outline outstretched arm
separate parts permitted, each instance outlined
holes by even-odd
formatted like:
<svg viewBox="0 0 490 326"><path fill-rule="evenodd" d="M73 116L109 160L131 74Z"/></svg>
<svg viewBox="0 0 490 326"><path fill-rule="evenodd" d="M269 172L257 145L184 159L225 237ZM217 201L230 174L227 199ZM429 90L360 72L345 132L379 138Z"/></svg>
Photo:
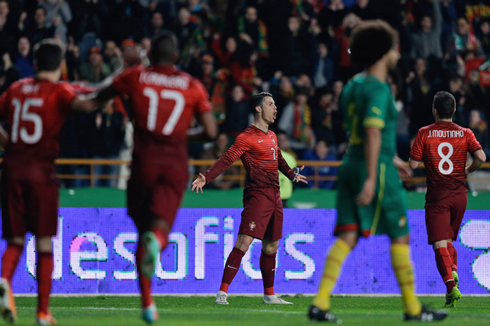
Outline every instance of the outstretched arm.
<svg viewBox="0 0 490 326"><path fill-rule="evenodd" d="M306 176L300 174L300 172L304 169L304 165L300 167L291 168L283 157L281 151L278 151L278 167L281 173L282 173L294 182L302 182L307 184Z"/></svg>

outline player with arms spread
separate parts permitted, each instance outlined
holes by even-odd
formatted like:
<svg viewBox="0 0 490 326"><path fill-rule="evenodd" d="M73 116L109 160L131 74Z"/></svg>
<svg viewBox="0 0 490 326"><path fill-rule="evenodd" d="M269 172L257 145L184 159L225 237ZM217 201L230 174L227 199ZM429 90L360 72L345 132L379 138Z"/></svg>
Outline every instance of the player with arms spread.
<svg viewBox="0 0 490 326"><path fill-rule="evenodd" d="M260 260L260 269L263 277L264 293L263 304L292 304L276 296L273 289L275 275L276 257L279 241L282 237L283 209L279 191L279 178L278 169L290 179L294 181L307 183L306 178L299 173L304 167L291 169L284 159L278 146L276 134L267 128L274 122L277 112L277 108L271 94L263 92L253 96L251 101L254 112L254 122L238 135L234 143L223 156L216 161L205 173L200 175L193 183L192 190L201 191L203 187L221 174L237 160L241 158L246 170L246 181L243 198L244 209L236 243L226 262L221 285L215 301L216 304L227 304L228 288L237 273L244 255L255 238L262 240L262 250Z"/></svg>
<svg viewBox="0 0 490 326"><path fill-rule="evenodd" d="M335 322L336 318L330 310L330 296L339 274L343 262L349 253L357 244L359 236L367 237L376 234L387 234L391 239L391 253L392 263L402 294L405 320L417 320L428 321L444 319L448 314L433 311L421 305L414 293L414 281L413 270L409 255L409 239L406 215L406 196L399 178L399 173L403 176L411 175L411 171L396 155L396 134L397 114L390 88L386 81L389 71L395 67L399 58L397 32L384 21L364 21L353 30L350 41L351 60L354 64L367 69L362 73L355 76L343 89L340 100L340 105L345 117L345 128L349 131L350 147L338 172L337 220L334 234L339 236L329 252L319 290L308 312L309 320Z"/></svg>
<svg viewBox="0 0 490 326"><path fill-rule="evenodd" d="M139 238L136 259L142 302L142 319L149 323L158 319L157 309L151 296L151 279L154 274L156 261L169 242L168 238L188 181L187 133L194 115L200 120L204 127L202 133L193 135L193 138L207 137L214 138L217 132L216 124L212 115L207 93L202 84L196 79L176 68L174 64L178 58L178 41L175 35L169 32L163 32L153 37L150 54L151 66L146 68L140 65L127 69L99 90L94 101L99 104L120 94L128 94L133 108L135 130L134 135L134 146L131 170L127 193L128 213L132 218L139 232Z"/></svg>
<svg viewBox="0 0 490 326"><path fill-rule="evenodd" d="M76 98L75 90L68 84L59 82L64 51L63 44L53 39L45 39L35 46L35 57L36 77L26 78L12 84L0 99L0 119L8 121L8 136L2 138L6 143L3 163L2 180L2 236L8 243L2 258L2 264L0 286L0 313L7 322L15 322L16 312L12 289L12 278L23 250L26 232L32 232L36 237L38 297L37 320L39 324L57 324L48 309L53 263L51 237L56 235L58 218L58 192L59 184L55 174L55 161L59 152L59 144L60 130L70 110L89 112L97 108L87 99Z"/></svg>
<svg viewBox="0 0 490 326"><path fill-rule="evenodd" d="M456 102L452 94L442 91L435 94L432 111L437 123L421 128L418 132L410 153L410 168L415 169L424 161L427 175L427 188L425 213L428 242L433 246L437 267L446 286L446 306L453 307L461 297L458 284L457 263L457 253L452 243L457 237L461 222L467 206L467 195L466 176L481 167L486 158L481 146L470 129L464 128L452 122L452 118L456 110ZM473 154L474 159L471 165L466 167L467 153Z"/></svg>

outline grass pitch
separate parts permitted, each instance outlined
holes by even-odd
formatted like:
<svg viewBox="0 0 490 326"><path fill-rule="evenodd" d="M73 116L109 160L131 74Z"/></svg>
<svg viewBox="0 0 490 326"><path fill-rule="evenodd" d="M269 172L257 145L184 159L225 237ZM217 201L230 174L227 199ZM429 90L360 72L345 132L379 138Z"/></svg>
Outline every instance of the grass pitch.
<svg viewBox="0 0 490 326"><path fill-rule="evenodd" d="M284 297L295 305L273 306L262 305L262 297L251 297L231 296L227 299L231 305L225 306L214 305L214 297L155 297L161 319L153 325L195 325L204 326L208 325L255 326L265 325L269 326L312 325L307 319L306 312L313 297ZM107 326L144 325L144 322L139 319L140 311L139 297L102 297L55 297L51 299L51 307L54 317L58 319L59 325ZM338 318L343 319L343 325L405 325L401 320L402 313L400 297L333 297L332 307ZM463 297L456 308L450 310L450 316L440 325L490 325L490 296L484 297ZM16 301L18 312L18 325L33 325L35 321L36 297L18 297ZM421 297L422 303L441 308L444 302L444 297Z"/></svg>

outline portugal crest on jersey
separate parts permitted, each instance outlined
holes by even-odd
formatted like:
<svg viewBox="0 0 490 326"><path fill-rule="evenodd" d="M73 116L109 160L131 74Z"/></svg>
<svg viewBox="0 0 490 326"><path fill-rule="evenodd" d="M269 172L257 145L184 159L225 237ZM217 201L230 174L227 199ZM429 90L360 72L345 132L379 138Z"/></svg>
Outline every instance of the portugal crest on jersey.
<svg viewBox="0 0 490 326"><path fill-rule="evenodd" d="M256 226L255 222L251 221L253 222L249 223L250 232L251 231L253 231L254 230Z"/></svg>

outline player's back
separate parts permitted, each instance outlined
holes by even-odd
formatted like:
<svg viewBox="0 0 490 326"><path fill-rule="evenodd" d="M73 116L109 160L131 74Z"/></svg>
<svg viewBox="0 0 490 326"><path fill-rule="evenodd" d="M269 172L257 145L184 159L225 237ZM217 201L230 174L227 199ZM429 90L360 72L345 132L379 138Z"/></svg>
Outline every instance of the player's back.
<svg viewBox="0 0 490 326"><path fill-rule="evenodd" d="M452 122L439 121L431 125L421 128L418 133L411 152L411 158L418 161L423 161L426 169L428 190L427 197L427 202L432 202L440 200L452 195L467 192L465 177L465 169L468 152L473 152L481 148L474 135L470 129L464 128Z"/></svg>
<svg viewBox="0 0 490 326"><path fill-rule="evenodd" d="M149 160L154 163L161 163L170 164L174 162L179 165L187 159L187 148L186 143L187 131L195 114L210 110L210 106L205 89L199 81L169 65L157 65L148 67L138 66L130 68L114 79L112 86L117 92L126 93L130 98L134 115L135 126L133 160Z"/></svg>
<svg viewBox="0 0 490 326"><path fill-rule="evenodd" d="M397 113L389 85L381 82L374 76L365 74L358 74L352 78L342 91L340 103L344 118L343 126L349 136L350 147L346 159L352 158L353 160L364 159L364 143L366 138L365 127L375 127L382 130L382 137L380 159L385 159L391 161L396 152L396 133Z"/></svg>
<svg viewBox="0 0 490 326"><path fill-rule="evenodd" d="M25 78L13 84L2 96L0 103L0 118L8 120L8 126L7 130L9 138L4 155L4 167L12 166L22 176L22 168L45 163L52 166L59 153L59 134L72 101L76 94L68 83L55 83L45 79Z"/></svg>

